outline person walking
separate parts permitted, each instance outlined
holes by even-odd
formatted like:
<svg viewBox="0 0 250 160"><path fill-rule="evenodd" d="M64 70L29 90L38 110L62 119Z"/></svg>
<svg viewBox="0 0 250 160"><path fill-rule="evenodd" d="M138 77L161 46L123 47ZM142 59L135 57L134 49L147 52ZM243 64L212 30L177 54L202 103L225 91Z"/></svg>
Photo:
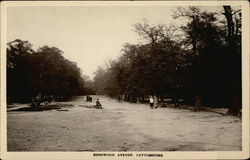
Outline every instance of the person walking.
<svg viewBox="0 0 250 160"><path fill-rule="evenodd" d="M154 101L154 100L152 96L150 96L149 100L150 104L150 108L153 109Z"/></svg>
<svg viewBox="0 0 250 160"><path fill-rule="evenodd" d="M119 104L121 100L121 96L119 94L118 99Z"/></svg>

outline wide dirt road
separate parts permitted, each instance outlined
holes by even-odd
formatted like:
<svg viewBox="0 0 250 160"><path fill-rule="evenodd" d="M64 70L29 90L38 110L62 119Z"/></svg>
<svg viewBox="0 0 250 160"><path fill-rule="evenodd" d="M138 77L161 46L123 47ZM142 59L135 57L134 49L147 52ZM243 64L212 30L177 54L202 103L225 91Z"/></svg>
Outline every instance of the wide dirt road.
<svg viewBox="0 0 250 160"><path fill-rule="evenodd" d="M7 141L8 147L8 151L176 151L174 150L183 151L237 151L241 150L241 120L237 118L229 116L223 116L219 114L210 112L193 112L189 110L166 108L150 109L148 105L142 104L133 104L125 102L119 103L115 100L105 97L98 96L104 108L101 110L86 108L81 106L83 103L83 97L79 97L69 102L63 102L66 104L73 104L75 107L64 108L64 111L53 110L38 112L17 111L7 113L7 131L8 137ZM94 102L98 98L94 96Z"/></svg>

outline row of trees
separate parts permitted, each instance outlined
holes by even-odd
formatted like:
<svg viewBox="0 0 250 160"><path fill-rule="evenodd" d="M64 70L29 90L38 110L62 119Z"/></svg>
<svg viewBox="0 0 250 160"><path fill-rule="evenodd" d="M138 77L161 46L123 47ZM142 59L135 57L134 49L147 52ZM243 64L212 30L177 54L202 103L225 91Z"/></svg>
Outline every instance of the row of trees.
<svg viewBox="0 0 250 160"><path fill-rule="evenodd" d="M81 71L80 70L75 63L68 60L63 57L63 52L56 47L52 47L44 46L35 51L32 48L32 44L27 41L17 39L7 44L7 102L29 102L33 96L52 96L55 98L62 99L69 98L75 94L83 93L84 89L84 81L81 75Z"/></svg>
<svg viewBox="0 0 250 160"><path fill-rule="evenodd" d="M151 25L147 22L135 24L134 29L142 38L144 43L136 44L125 44L122 50L123 54L117 60L108 62L105 67L99 67L94 78L94 82L97 92L101 94L106 94L110 96L124 95L127 100L134 102L139 98L142 99L150 95L156 95L162 100L167 97L172 98L178 97L184 99L186 103L195 105L198 109L201 105L210 106L220 106L229 107L229 114L238 114L241 108L241 14L240 10L232 10L230 6L224 6L224 14L204 11L197 7L182 8L178 8L172 16L176 19L187 20L186 24L179 27L172 26L164 24L155 25ZM224 20L218 20L224 17Z"/></svg>

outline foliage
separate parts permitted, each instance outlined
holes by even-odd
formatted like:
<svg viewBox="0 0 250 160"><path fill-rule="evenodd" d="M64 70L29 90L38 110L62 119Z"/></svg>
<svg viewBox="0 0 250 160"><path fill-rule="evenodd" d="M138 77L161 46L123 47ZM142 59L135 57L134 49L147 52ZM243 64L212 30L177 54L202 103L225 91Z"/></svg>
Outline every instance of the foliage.
<svg viewBox="0 0 250 160"><path fill-rule="evenodd" d="M106 86L109 95L120 95L124 94L129 100L134 102L138 96L142 98L154 94L163 97L167 95L175 96L177 88L181 86L179 82L184 81L182 76L180 75L182 70L187 64L179 43L175 41L173 34L174 34L175 30L165 25L161 25L151 26L145 23L143 24L138 23L134 25L135 31L150 43L144 44L139 44L135 45L126 43L122 50L123 53L116 63L114 61L110 67L105 69L99 68L96 73L95 82L98 84L97 89L101 87ZM102 89L103 93L108 93Z"/></svg>
<svg viewBox="0 0 250 160"><path fill-rule="evenodd" d="M95 79L96 87L102 94L115 95L123 95L132 102L136 101L137 97L143 98L149 95L155 95L161 98L174 98L176 97L184 99L184 103L194 104L198 100L200 105L211 106L222 106L230 108L233 95L230 93L240 94L241 88L240 78L241 68L241 16L240 11L234 11L227 7L224 13L228 23L219 19L223 18L223 15L215 12L207 12L198 7L190 7L186 8L179 8L173 13L173 18L183 20L187 23L178 28L174 26L164 24L152 25L147 22L134 24L134 31L141 36L143 43L137 44L125 44L122 50L122 55L108 67L104 69L100 67L97 71ZM235 113L237 114L242 105L237 105ZM236 12L238 15L232 18ZM230 23L233 26L229 27Z"/></svg>
<svg viewBox="0 0 250 160"><path fill-rule="evenodd" d="M14 101L25 102L30 101L33 96L41 95L44 96L50 96L68 98L75 94L76 94L83 90L84 81L81 76L81 72L75 63L68 60L63 57L63 52L56 47L52 47L44 46L38 49L36 52L31 49L32 45L27 41L23 41L18 39L8 43L7 54L7 92L8 102L16 102Z"/></svg>

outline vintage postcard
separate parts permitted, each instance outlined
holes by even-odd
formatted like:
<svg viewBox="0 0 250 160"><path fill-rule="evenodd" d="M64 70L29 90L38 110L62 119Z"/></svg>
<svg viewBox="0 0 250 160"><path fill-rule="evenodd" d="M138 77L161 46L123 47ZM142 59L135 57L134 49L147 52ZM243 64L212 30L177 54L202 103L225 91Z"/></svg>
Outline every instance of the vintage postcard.
<svg viewBox="0 0 250 160"><path fill-rule="evenodd" d="M249 3L244 1L86 1L3 1L1 5L1 149L0 158L6 160L32 159L119 160L136 159L140 160L191 159L247 159L249 155Z"/></svg>

